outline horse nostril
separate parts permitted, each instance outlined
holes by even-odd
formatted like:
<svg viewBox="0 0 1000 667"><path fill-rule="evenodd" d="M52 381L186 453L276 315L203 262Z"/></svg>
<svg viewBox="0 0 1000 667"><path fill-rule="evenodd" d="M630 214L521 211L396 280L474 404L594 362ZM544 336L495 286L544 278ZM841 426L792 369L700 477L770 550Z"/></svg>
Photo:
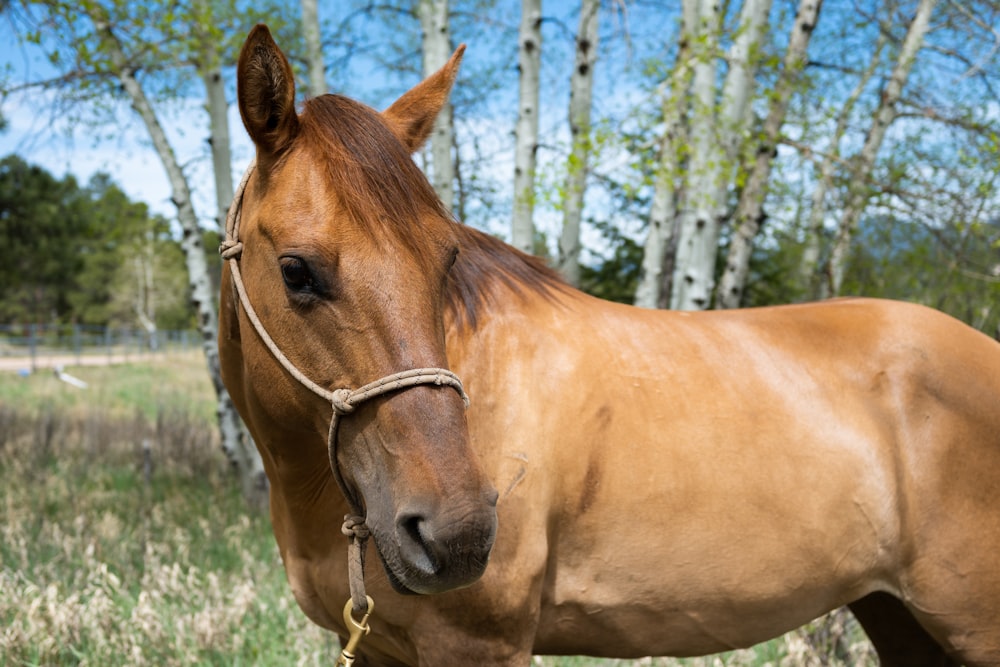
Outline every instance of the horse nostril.
<svg viewBox="0 0 1000 667"><path fill-rule="evenodd" d="M432 504L415 503L396 515L395 526L398 548L397 573L415 591L424 593L441 591L470 584L481 576L487 564L496 534L496 515L494 507L484 508L477 504L471 511L464 507L449 507L447 512L435 511Z"/></svg>
<svg viewBox="0 0 1000 667"><path fill-rule="evenodd" d="M439 568L433 553L433 537L426 534L426 518L420 514L404 514L397 518L397 533L401 550L411 566L425 574L435 574Z"/></svg>

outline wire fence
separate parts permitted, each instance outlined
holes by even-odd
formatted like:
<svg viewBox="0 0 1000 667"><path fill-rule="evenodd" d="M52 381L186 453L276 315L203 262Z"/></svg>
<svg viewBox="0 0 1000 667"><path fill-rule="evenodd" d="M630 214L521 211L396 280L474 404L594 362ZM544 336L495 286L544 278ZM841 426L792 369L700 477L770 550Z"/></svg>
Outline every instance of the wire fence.
<svg viewBox="0 0 1000 667"><path fill-rule="evenodd" d="M162 355L199 349L201 337L195 330L164 330L148 331L140 328L68 325L10 324L0 326L0 370L34 371L39 369L73 365L90 365L127 362Z"/></svg>

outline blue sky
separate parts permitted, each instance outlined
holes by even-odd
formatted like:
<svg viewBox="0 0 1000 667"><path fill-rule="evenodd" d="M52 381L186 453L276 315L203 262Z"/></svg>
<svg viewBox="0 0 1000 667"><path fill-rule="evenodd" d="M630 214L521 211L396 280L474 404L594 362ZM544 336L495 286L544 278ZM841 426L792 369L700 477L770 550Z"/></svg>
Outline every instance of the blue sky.
<svg viewBox="0 0 1000 667"><path fill-rule="evenodd" d="M0 137L0 154L17 153L59 175L71 172L84 182L96 171L106 171L132 198L146 202L151 209L171 219L175 216L166 175L137 116L124 102L112 108L101 125L71 122L68 116L81 115L82 106L60 109L52 95L35 91L2 99L0 109L10 126ZM520 2L502 0L486 15L459 12L452 26L453 43L466 42L469 48L454 97L463 103L456 116L465 165L471 165L472 141L478 144L477 176L491 188L494 208L469 221L496 233L507 234L513 170L513 127L516 114L516 32ZM648 58L670 63L674 43L678 0L632 0L606 3L602 16L601 55L595 70L594 118L615 118L612 132L627 127L628 113L647 113L656 106L650 78L639 74ZM417 80L419 28L414 20L404 21L398 33L387 34L387 27L362 15L347 30L348 41L332 30L348 15L352 0L321 4L330 87L382 109ZM567 142L567 86L578 0L545 0L543 34L542 116L540 161L548 166L545 196L558 197L557 169ZM809 51L814 58L826 62L824 87L802 105L818 119L837 110L837 102L853 84L850 77L839 79L829 73L837 67L856 67L868 59L872 26L859 19L856 5L828 0ZM215 209L205 114L199 97L159 109L180 163L184 165L194 192L196 211L207 224ZM53 71L37 49L17 43L9 21L0 21L0 64L6 65L8 81L42 78ZM953 73L919 63L913 79L950 101L976 92ZM233 105L230 109L234 180L251 158L252 150ZM622 148L602 156L598 177L637 178ZM772 19L776 48L780 51L795 4L794 0L774 0ZM561 222L553 203L542 201L536 210L538 227L552 236ZM603 215L600 187L588 189L588 211ZM613 222L627 232L643 229L642 214ZM786 178L802 180L812 177L808 163L800 162ZM861 111L858 126L846 142L861 142L867 121ZM404 71L389 71L387 63L408 66ZM868 105L878 99L874 90L864 98ZM357 47L348 58L347 41ZM883 79L876 77L871 86L878 87ZM813 127L822 136L822 123ZM585 247L599 244L585 239Z"/></svg>
<svg viewBox="0 0 1000 667"><path fill-rule="evenodd" d="M0 137L0 154L16 153L60 176L71 172L82 182L98 171L109 173L131 198L146 202L152 210L173 219L175 213L165 172L139 119L126 103L120 103L103 116L108 121L97 125L78 121L61 111L54 94L38 91L7 96L0 107L9 127ZM481 142L491 143L498 154L493 164L497 180L505 186L512 175L513 123L516 110L516 60L496 63L498 53L507 50L516 58L516 31L520 3L502 2L488 16L454 23L452 41L469 43L463 75L474 78L487 70L504 81L492 100L476 100L473 115L460 118ZM577 2L548 0L545 4L544 45L543 98L543 140L556 145L565 131L567 65L572 62L571 42L576 26ZM159 110L175 150L188 175L194 191L196 210L206 223L214 210L214 196L207 145L207 119L198 98ZM415 73L390 73L378 62L386 53L363 49L346 59L344 49L331 48L327 54L331 90L338 90L381 108L416 81ZM619 53L606 61L618 67L637 67L646 47L634 37L651 29L665 38L671 29L675 15L660 4L653 10L640 3L627 11L604 11L603 48ZM40 48L17 42L9 21L0 22L0 61L7 69L8 81L38 80L55 74ZM252 151L234 104L230 109L234 180L251 157ZM595 108L628 104L632 93L614 83L626 78L607 67L596 72L616 94L595 97ZM321 17L328 29L339 21L344 10L337 4L321 3ZM359 29L370 42L378 25L369 22ZM385 37L398 42L413 41L418 33L414 24L412 34ZM649 15L664 23L661 30L650 22ZM419 55L412 68L419 69ZM473 92L474 80L465 92Z"/></svg>

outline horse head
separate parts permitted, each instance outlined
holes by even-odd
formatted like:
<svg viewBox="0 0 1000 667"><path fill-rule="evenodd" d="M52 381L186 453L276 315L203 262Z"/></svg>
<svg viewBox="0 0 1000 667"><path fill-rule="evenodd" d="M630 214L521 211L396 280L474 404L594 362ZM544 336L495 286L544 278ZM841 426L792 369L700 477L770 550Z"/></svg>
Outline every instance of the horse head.
<svg viewBox="0 0 1000 667"><path fill-rule="evenodd" d="M470 446L461 384L428 382L384 393L353 405L342 401L339 425L330 428L332 406L321 395L358 387L409 369L447 367L444 316L446 278L459 250L454 221L410 156L427 140L454 80L463 51L459 48L446 65L381 113L341 96L325 95L305 102L301 115L296 111L293 70L263 25L250 32L238 63L238 104L244 125L256 147L256 166L238 195L241 286L280 353L269 350L259 330L254 335L245 307L239 311L242 384L233 394L269 465L269 475L295 469L300 479L331 478L329 469L301 473L330 449L330 463L349 501L363 514L391 582L400 592L435 593L474 583L484 572L496 532L496 493ZM283 355L306 379L297 379L279 359Z"/></svg>

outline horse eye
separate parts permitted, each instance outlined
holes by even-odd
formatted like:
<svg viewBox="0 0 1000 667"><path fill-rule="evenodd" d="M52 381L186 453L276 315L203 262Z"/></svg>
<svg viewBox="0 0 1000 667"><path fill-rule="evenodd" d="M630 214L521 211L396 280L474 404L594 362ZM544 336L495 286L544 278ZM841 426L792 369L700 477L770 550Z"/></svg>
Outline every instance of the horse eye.
<svg viewBox="0 0 1000 667"><path fill-rule="evenodd" d="M290 290L298 292L311 291L314 287L314 280L308 266L302 259L295 257L283 257L280 261L282 276L285 284Z"/></svg>

